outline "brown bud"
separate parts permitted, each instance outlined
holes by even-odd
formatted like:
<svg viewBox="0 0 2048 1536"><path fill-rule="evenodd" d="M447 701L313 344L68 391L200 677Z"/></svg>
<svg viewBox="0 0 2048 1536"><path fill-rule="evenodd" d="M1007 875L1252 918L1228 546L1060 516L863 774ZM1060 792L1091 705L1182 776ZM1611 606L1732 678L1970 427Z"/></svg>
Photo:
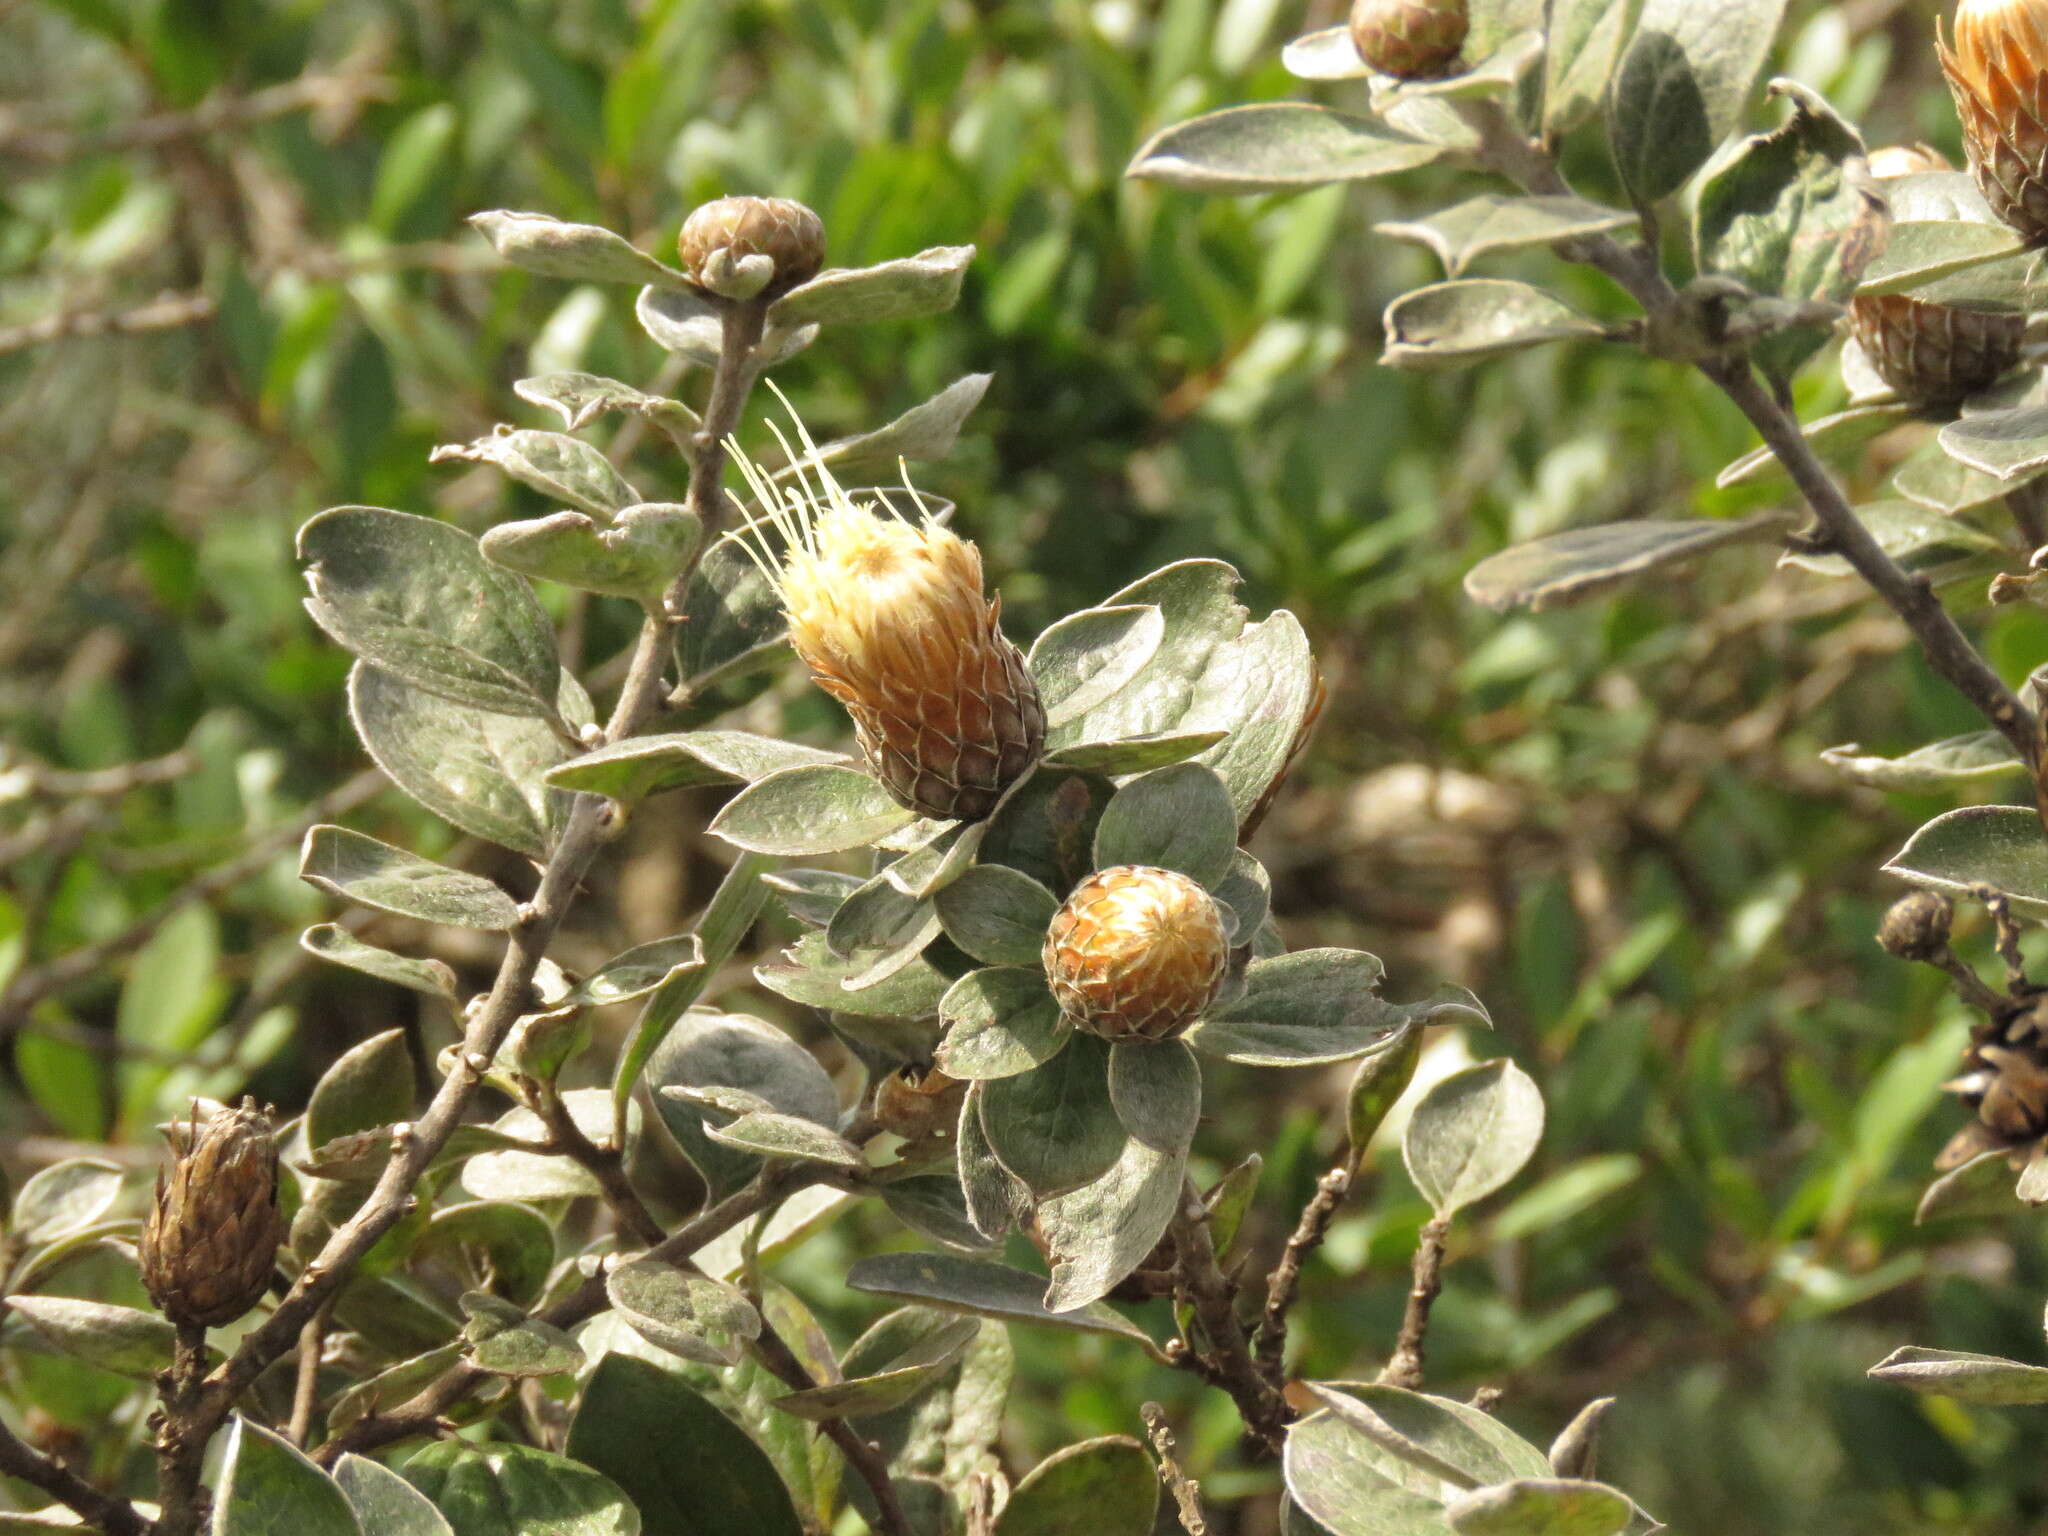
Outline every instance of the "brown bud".
<svg viewBox="0 0 2048 1536"><path fill-rule="evenodd" d="M1961 121L1965 151L1973 174L1991 209L2031 246L2048 242L2048 0L1961 0L1955 15L1953 49L1937 36L1936 49Z"/></svg>
<svg viewBox="0 0 2048 1536"><path fill-rule="evenodd" d="M820 686L847 707L867 766L900 804L929 818L977 820L991 813L1004 791L1040 758L1046 720L1038 690L1023 654L1000 630L1000 603L985 596L979 550L930 518L915 523L871 503L856 503L822 466L809 466L820 491L775 484L743 455L735 455L757 498L790 538L773 576L787 611L791 643Z"/></svg>
<svg viewBox="0 0 2048 1536"><path fill-rule="evenodd" d="M1913 174L1951 171L1953 167L1945 155L1933 146L1923 143L1909 145L1888 145L1871 151L1866 161L1872 178L1887 179Z"/></svg>
<svg viewBox="0 0 2048 1536"><path fill-rule="evenodd" d="M1467 33L1469 21L1466 0L1356 0L1350 15L1350 34L1361 58L1372 70L1401 79L1426 79L1454 73Z"/></svg>
<svg viewBox="0 0 2048 1536"><path fill-rule="evenodd" d="M1882 919L1877 936L1879 944L1894 957L1907 960L1932 961L1948 947L1954 909L1946 896L1930 890L1918 890L1895 902Z"/></svg>
<svg viewBox="0 0 2048 1536"><path fill-rule="evenodd" d="M1853 334L1881 378L1907 400L1930 405L1950 405L1993 384L2017 366L2026 325L2025 313L1965 308L1901 294L1853 297L1848 308Z"/></svg>
<svg viewBox="0 0 2048 1536"><path fill-rule="evenodd" d="M160 1170L140 1249L142 1278L149 1294L166 1316L175 1323L210 1327L228 1323L248 1312L266 1292L286 1228L277 1201L277 1145L269 1117L247 1098L240 1107L224 1111L199 1125L196 1106L189 1126L172 1130L174 1157L168 1172Z"/></svg>
<svg viewBox="0 0 2048 1536"><path fill-rule="evenodd" d="M1216 995L1228 960L1228 941L1219 909L1206 890L1183 874L1150 866L1118 866L1093 874L1075 889L1052 919L1043 947L1043 959L1052 993L1075 1026L1115 1043L1154 1042L1173 1038L1196 1022Z"/></svg>
<svg viewBox="0 0 2048 1536"><path fill-rule="evenodd" d="M719 199L696 208L684 222L678 240L678 254L684 272L699 285L719 288L717 257L734 263L756 255L768 257L774 264L774 273L761 293L771 298L807 281L819 272L824 260L825 236L819 216L802 203L787 199L738 196Z"/></svg>
<svg viewBox="0 0 2048 1536"><path fill-rule="evenodd" d="M876 1089L875 1116L883 1128L913 1143L949 1132L958 1122L968 1085L934 1068L907 1065L882 1080Z"/></svg>

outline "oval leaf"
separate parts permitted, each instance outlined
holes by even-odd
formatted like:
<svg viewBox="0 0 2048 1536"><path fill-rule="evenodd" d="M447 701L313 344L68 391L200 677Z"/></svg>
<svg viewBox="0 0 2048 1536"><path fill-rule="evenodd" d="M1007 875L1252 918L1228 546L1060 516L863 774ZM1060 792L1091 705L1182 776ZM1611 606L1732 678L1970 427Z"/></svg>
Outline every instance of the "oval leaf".
<svg viewBox="0 0 2048 1536"><path fill-rule="evenodd" d="M1454 368L1484 358L1553 341L1604 335L1603 327L1546 292L1523 283L1497 279L1459 279L1414 290L1390 303L1383 321L1388 340L1381 361L1389 366L1417 369Z"/></svg>
<svg viewBox="0 0 2048 1536"><path fill-rule="evenodd" d="M858 769L830 764L810 764L777 771L748 786L718 813L708 830L736 846L755 852L788 856L835 852L867 845L910 824L915 815L897 803L879 781Z"/></svg>
<svg viewBox="0 0 2048 1536"><path fill-rule="evenodd" d="M1270 103L1223 109L1171 126L1154 135L1137 151L1125 175L1198 191L1244 194L1375 178L1427 165L1445 154L1441 147L1414 139L1374 121L1305 103Z"/></svg>
<svg viewBox="0 0 2048 1536"><path fill-rule="evenodd" d="M1527 1074L1509 1060L1501 1059L1467 1068L1441 1080L1415 1106L1403 1139L1403 1159L1415 1184L1440 1216L1450 1215L1501 1188L1523 1168L1541 1140L1545 1113L1541 1094Z"/></svg>
<svg viewBox="0 0 2048 1536"><path fill-rule="evenodd" d="M1160 1488L1150 1456L1139 1442L1128 1437L1111 1435L1069 1446L1049 1456L1020 1481L996 1523L994 1536L1064 1536L1085 1530L1092 1536L1150 1536L1156 1522Z"/></svg>
<svg viewBox="0 0 2048 1536"><path fill-rule="evenodd" d="M345 828L325 824L308 830L302 849L300 878L326 892L355 903L435 923L497 931L508 930L518 922L518 907L506 893L488 880L440 865Z"/></svg>
<svg viewBox="0 0 2048 1536"><path fill-rule="evenodd" d="M1916 884L1967 898L1979 884L2005 895L2017 909L2035 917L2048 916L2048 845L2035 809L2012 806L1979 806L1951 811L1923 825L1883 869Z"/></svg>

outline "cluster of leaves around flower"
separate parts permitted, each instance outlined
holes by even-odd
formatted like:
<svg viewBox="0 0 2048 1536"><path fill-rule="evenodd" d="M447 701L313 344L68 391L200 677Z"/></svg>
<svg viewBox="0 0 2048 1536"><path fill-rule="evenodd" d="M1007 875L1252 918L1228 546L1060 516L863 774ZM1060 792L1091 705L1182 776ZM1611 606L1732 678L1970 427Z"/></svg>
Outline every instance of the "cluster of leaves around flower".
<svg viewBox="0 0 2048 1536"><path fill-rule="evenodd" d="M486 1380L458 1415L498 1424L529 1381L569 1409L563 1455L504 1438L446 1439L389 1469L350 1453L327 1470L266 1427L288 1416L289 1364L266 1373L230 1436L215 1498L217 1536L272 1529L280 1508L323 1534L696 1530L764 1536L830 1528L843 1505L876 1512L818 1425L849 1418L879 1447L918 1530L959 1530L972 1499L994 1504L1003 1534L1071 1528L1134 1536L1151 1531L1159 1489L1143 1447L1120 1436L1069 1447L1010 1488L992 1449L1009 1377L1011 1320L1153 1342L1103 1299L1149 1260L1193 1192L1185 1169L1202 1102L1197 1054L1270 1067L1412 1053L1430 1020L1487 1021L1478 1001L1453 988L1412 1006L1381 1000L1377 959L1341 949L1284 953L1260 864L1238 846L1298 751L1320 693L1305 633L1290 613L1251 623L1226 564L1186 560L1050 627L1028 656L1049 719L1044 754L981 822L920 820L843 754L731 729L634 736L605 746L528 577L658 606L683 574L673 665L685 698L764 671L786 653L774 593L748 553L704 534L688 507L644 503L600 452L568 434L508 429L445 455L488 461L574 509L472 536L433 519L364 506L322 512L300 532L315 620L357 658L349 698L362 743L399 788L460 829L546 862L583 793L623 814L651 793L712 783L737 789L710 827L740 853L698 930L631 949L583 977L542 962L533 1001L491 1063L441 1059L516 1101L495 1123L461 1126L332 1306L339 1342L315 1382L329 1439L462 1367ZM1535 1531L1566 1517L1587 1533L1653 1527L1622 1494L1569 1476L1482 1411L1394 1386L1332 1383L1288 1437L1288 1518L1294 1531ZM1216 900L1233 947L1229 979L1180 1040L1112 1046L1063 1019L1040 970L1040 948L1061 895L1099 867L1138 864L1184 873ZM150 1311L39 1291L67 1263L131 1241L116 1169L71 1161L24 1186L6 1229L7 1344L144 1380L166 1369L173 1331ZM396 1030L347 1052L285 1132L286 1272L303 1267L362 1204L415 1110L415 1065ZM717 1200L782 1170L787 1191L676 1263L636 1253L617 1236L567 1241L564 1211L602 1186L549 1135L550 1100L594 1143L630 1155L648 1107ZM698 1005L771 888L809 933L757 979L822 1015L877 1087L941 1075L960 1089L924 1126L877 1137L815 1058L767 1021ZM1445 1217L1512 1179L1540 1137L1542 1100L1526 1075L1498 1060L1439 1083L1413 1114L1405 1147L1416 1181ZM521 907L499 884L333 825L306 838L303 878L348 902L437 924L509 933ZM637 311L652 336L699 363L716 358L717 314L685 281L608 232L527 214L478 220L507 258L558 277L644 283ZM906 1302L837 1356L814 1319L759 1268L869 1194L942 1251L864 1259L848 1284ZM774 301L761 351L771 365L800 349L820 321L923 313L952 303L967 250L821 276ZM944 452L987 380L968 378L878 432L816 450L834 467ZM629 411L689 442L690 408L593 375L555 375L518 386L576 427L601 411ZM311 952L464 1010L451 970L323 923L304 935ZM641 1003L606 1086L560 1088L589 1046L591 1009ZM1202 1199L1213 1242L1228 1252L1257 1180L1254 1155ZM818 1385L790 1392L748 1348L772 1328ZM1051 1262L1051 1281L985 1257L1021 1222ZM599 1275L608 1307L572 1334L542 1314ZM771 861L857 852L869 869L780 867Z"/></svg>
<svg viewBox="0 0 2048 1536"><path fill-rule="evenodd" d="M1164 129L1134 159L1129 174L1203 191L1267 192L1391 175L1429 164L1469 164L1523 181L1521 193L1489 193L1380 231L1435 251L1450 279L1399 296L1385 312L1388 366L1453 368L1556 341L1627 340L1675 360L1747 357L1788 401L1794 374L1826 346L1843 306L1909 299L1930 324L1915 341L1934 368L1922 384L1981 360L1945 354L2002 316L2014 343L1995 382L1916 390L1849 336L1834 360L1845 405L1800 427L1822 460L1845 462L1878 435L1918 422L1923 440L1898 459L1885 495L1853 510L1886 555L1939 590L1989 589L1992 603L2048 600L2033 556L2043 476L2048 476L2048 370L2018 347L2020 320L2048 303L2043 257L1997 215L1971 174L1935 168L1873 178L1861 133L1814 93L1790 79L1770 84L1792 109L1779 129L1732 140L1783 17L1783 0L1558 0L1485 0L1472 6L1467 58L1442 79L1401 81L1373 74L1342 26L1305 35L1284 50L1287 67L1305 81L1361 81L1370 110L1362 116L1300 101L1230 108ZM1784 543L1793 519L1770 510L1744 518L1622 521L1556 534L1498 553L1469 572L1468 593L1494 608L1562 604L1737 544ZM2048 915L2048 844L2036 806L1986 805L1946 812L1918 830L1886 870L1946 895L1999 899L2010 912ZM1494 253L1542 248L1586 260L1586 241L1647 234L1644 258L1676 287L1668 312L1614 325L1528 283L1463 275ZM2027 773L2004 734L1984 729L1889 757L1836 746L1823 759L1853 780L1892 791L1954 790ZM1904 1348L1872 1374L1919 1390L1984 1403L2048 1402L2048 1370L2011 1361ZM1565 136L1597 120L1628 209L1579 198L1557 174L1552 152ZM1725 466L1717 484L1786 489L1784 469L1767 446ZM2006 1158L1996 1149L1935 1182L1927 1205L1954 1206ZM1850 576L1844 556L1792 540L1781 561L1823 576ZM1661 230L1683 228L1692 274L1669 272ZM1993 1033L2031 1005L2036 990L2020 977L2009 1008L1994 1009ZM2048 1195L2038 1155L2021 1171L2020 1198ZM2048 667L2027 679L2026 702L2048 704ZM1521 153L1503 155L1496 133L1520 142ZM1529 155L1550 173L1530 186Z"/></svg>

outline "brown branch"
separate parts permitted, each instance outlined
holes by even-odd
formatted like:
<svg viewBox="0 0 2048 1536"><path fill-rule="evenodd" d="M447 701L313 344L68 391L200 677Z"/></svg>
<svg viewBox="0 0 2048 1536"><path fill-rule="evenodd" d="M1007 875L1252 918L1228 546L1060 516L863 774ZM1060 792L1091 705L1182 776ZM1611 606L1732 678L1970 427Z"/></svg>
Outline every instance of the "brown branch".
<svg viewBox="0 0 2048 1536"><path fill-rule="evenodd" d="M21 796L110 798L126 794L134 789L175 780L191 772L199 762L195 753L182 748L162 756L103 769L81 771L60 769L28 759L8 763L0 750L0 801Z"/></svg>
<svg viewBox="0 0 2048 1536"><path fill-rule="evenodd" d="M159 1517L155 1529L158 1536L194 1536L205 1517L205 1494L201 1480L207 1447L221 1420L208 1415L202 1400L207 1363L206 1327L180 1323L175 1334L173 1366L160 1380L161 1407L157 1441Z"/></svg>
<svg viewBox="0 0 2048 1536"><path fill-rule="evenodd" d="M1436 1216L1421 1228L1412 1269L1412 1282L1395 1346L1378 1379L1380 1383L1418 1391L1423 1384L1424 1347L1431 1311L1441 1288L1441 1274L1450 1219L1446 1216Z"/></svg>
<svg viewBox="0 0 2048 1536"><path fill-rule="evenodd" d="M839 1449L872 1493L884 1536L915 1536L878 1445L868 1441L846 1419L834 1417L820 1421L819 1428ZM772 1327L765 1325L751 1350L769 1371L796 1391L815 1389L817 1381Z"/></svg>
<svg viewBox="0 0 2048 1536"><path fill-rule="evenodd" d="M1351 1188L1352 1176L1348 1167L1340 1166L1329 1170L1319 1181L1315 1193L1302 1212L1296 1228L1286 1244L1280 1261L1269 1277L1265 1306L1255 1343L1255 1357L1262 1372L1277 1387L1284 1386L1284 1356L1289 1313L1298 1298L1303 1265L1325 1239L1330 1224Z"/></svg>
<svg viewBox="0 0 2048 1536"><path fill-rule="evenodd" d="M307 75L244 95L219 94L188 110L157 113L103 129L58 129L17 126L10 115L0 115L0 155L51 165L98 153L160 148L211 133L243 128L303 111L314 111L326 115L351 114L367 102L396 99L400 85L395 79L367 73Z"/></svg>
<svg viewBox="0 0 2048 1536"><path fill-rule="evenodd" d="M767 301L758 298L739 302L723 301L720 359L701 423L689 441L689 482L684 505L700 519L706 549L716 539L725 520L728 500L722 487L727 458L726 440L737 428L747 398L761 369L759 349L766 323ZM688 574L686 570L671 584L663 608L672 615L678 614Z"/></svg>
<svg viewBox="0 0 2048 1536"><path fill-rule="evenodd" d="M204 293L166 293L139 305L116 309L60 310L25 324L0 329L0 356L66 338L132 334L170 329L201 323L212 318L216 311L215 301Z"/></svg>
<svg viewBox="0 0 2048 1536"><path fill-rule="evenodd" d="M316 1310L303 1327L299 1340L293 1404L288 1429L288 1437L293 1445L302 1448L309 1442L312 1421L319 1397L318 1380L332 1303L332 1298Z"/></svg>
<svg viewBox="0 0 2048 1536"><path fill-rule="evenodd" d="M577 1125L560 1095L549 1085L541 1085L533 1104L551 1138L551 1149L570 1158L593 1176L622 1233L639 1247L652 1248L667 1236L625 1174L623 1151L615 1147L597 1145Z"/></svg>
<svg viewBox="0 0 2048 1536"><path fill-rule="evenodd" d="M1191 1347L1188 1354L1200 1374L1233 1397L1248 1434L1277 1455L1290 1413L1278 1387L1261 1372L1235 1308L1235 1286L1221 1271L1207 1223L1207 1215L1199 1193L1190 1182L1184 1185L1181 1206L1168 1230L1177 1255L1174 1277L1175 1297L1191 1309L1203 1335L1203 1347Z"/></svg>
<svg viewBox="0 0 2048 1536"><path fill-rule="evenodd" d="M39 1451L17 1437L4 1423L0 1423L0 1473L36 1488L79 1515L86 1525L112 1536L150 1536L152 1525L128 1500L102 1491L86 1482L61 1461Z"/></svg>
<svg viewBox="0 0 2048 1536"><path fill-rule="evenodd" d="M1174 1501L1181 1526L1187 1536L1208 1536L1209 1529L1200 1502L1200 1485L1186 1473L1177 1460L1174 1439L1164 1409L1156 1402L1147 1401L1141 1405L1140 1412L1156 1455L1158 1476Z"/></svg>

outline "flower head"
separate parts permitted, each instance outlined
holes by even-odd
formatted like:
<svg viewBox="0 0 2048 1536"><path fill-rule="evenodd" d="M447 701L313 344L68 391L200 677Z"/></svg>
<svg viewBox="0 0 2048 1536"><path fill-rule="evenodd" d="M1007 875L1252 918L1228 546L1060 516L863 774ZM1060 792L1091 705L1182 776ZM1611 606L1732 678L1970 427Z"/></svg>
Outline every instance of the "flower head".
<svg viewBox="0 0 2048 1536"><path fill-rule="evenodd" d="M213 1327L241 1317L261 1299L271 1279L286 1227L277 1202L277 1145L269 1118L248 1099L240 1107L220 1112L201 1125L195 1112L188 1127L173 1130L174 1160L168 1172L160 1170L140 1249L142 1279L154 1302L175 1323Z"/></svg>
<svg viewBox="0 0 2048 1536"><path fill-rule="evenodd" d="M1074 1026L1117 1044L1173 1039L1198 1020L1214 998L1225 974L1230 944L1217 903L1203 887L1185 875L1161 867L1123 866L1097 872L1079 885L1055 914L1044 941L1043 959L1053 996Z"/></svg>
<svg viewBox="0 0 2048 1536"><path fill-rule="evenodd" d="M678 237L678 256L686 275L701 286L723 292L735 264L752 257L767 257L774 268L760 292L773 297L814 277L823 265L825 234L819 215L803 204L789 199L740 196L723 198L698 206L685 221Z"/></svg>
<svg viewBox="0 0 2048 1536"><path fill-rule="evenodd" d="M1953 48L1937 40L1937 51L1958 111L1971 170L1993 211L2032 246L2048 242L2048 0L1962 0L1955 14Z"/></svg>
<svg viewBox="0 0 2048 1536"><path fill-rule="evenodd" d="M930 818L975 820L988 815L1006 789L1037 761L1044 742L1044 711L1023 654L1000 632L1000 603L985 596L979 551L922 510L913 522L879 499L856 501L816 459L796 460L792 482L781 484L735 449L735 458L785 548L758 551L787 613L791 643L820 686L848 707L867 765L901 804Z"/></svg>

